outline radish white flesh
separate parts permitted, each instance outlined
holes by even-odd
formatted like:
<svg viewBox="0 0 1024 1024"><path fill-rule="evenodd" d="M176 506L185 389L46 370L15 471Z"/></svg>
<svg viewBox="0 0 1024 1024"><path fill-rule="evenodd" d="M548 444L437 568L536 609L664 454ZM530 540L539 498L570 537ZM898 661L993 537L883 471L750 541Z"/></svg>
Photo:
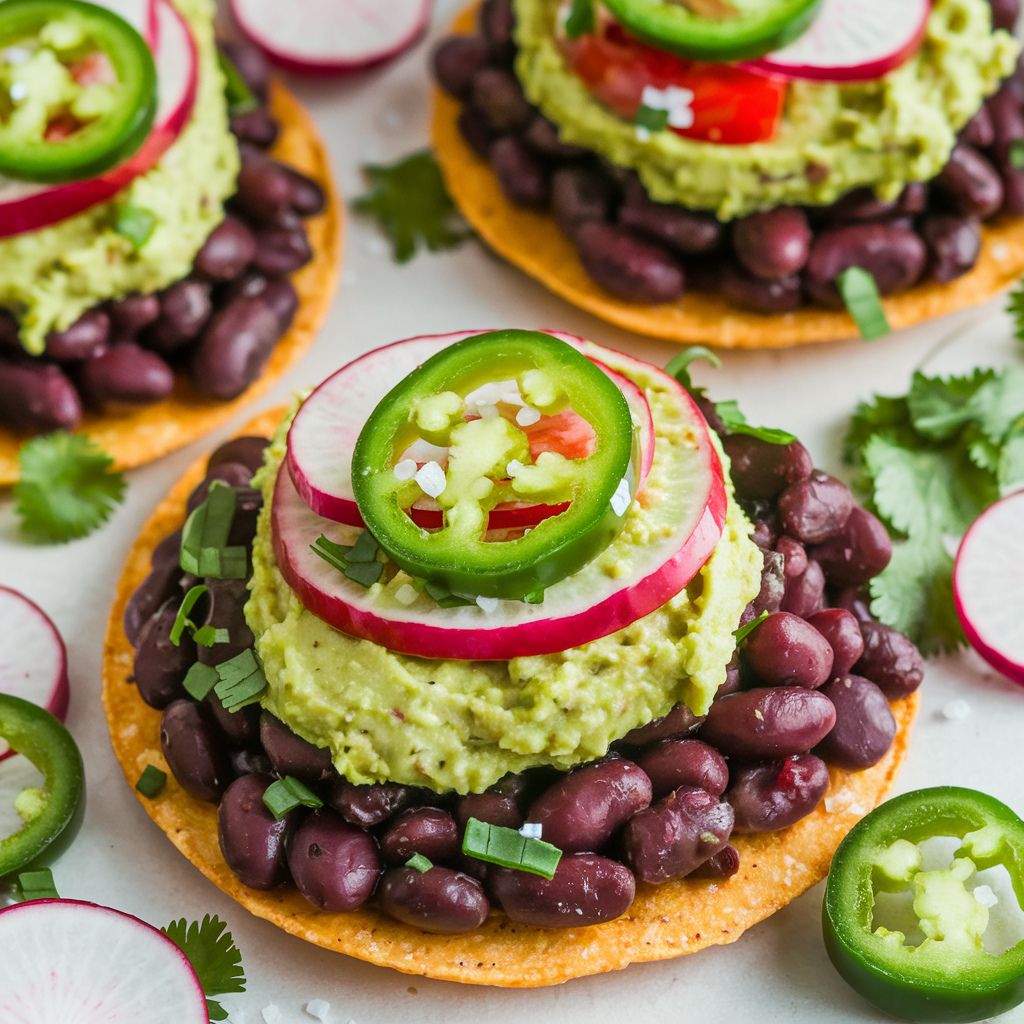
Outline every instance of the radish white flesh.
<svg viewBox="0 0 1024 1024"><path fill-rule="evenodd" d="M425 360L454 343L483 332L469 331L450 334L415 337L373 351L345 366L317 388L301 407L289 432L287 464L294 483L303 499L316 514L350 526L364 525L352 491L351 464L353 447L368 417L385 395ZM642 390L622 374L595 360L623 391L638 427L641 453L640 487L646 480L654 460L654 428L650 408ZM514 529L533 525L562 510L557 506L524 506L495 509L489 519L491 529ZM432 530L442 525L439 510L425 506L412 509L412 518L420 525ZM583 343L580 338L559 332L546 332L579 348Z"/></svg>
<svg viewBox="0 0 1024 1024"><path fill-rule="evenodd" d="M157 0L90 0L96 5L109 10L120 17L134 27L153 48L157 38Z"/></svg>
<svg viewBox="0 0 1024 1024"><path fill-rule="evenodd" d="M139 150L123 163L98 177L54 186L42 185L0 177L0 238L36 230L64 220L100 203L108 201L139 176L151 169L177 139L188 122L194 105L197 87L198 59L195 43L187 24L169 0L155 0L157 44L155 54L158 77L158 107L153 131Z"/></svg>
<svg viewBox="0 0 1024 1024"><path fill-rule="evenodd" d="M242 32L277 64L294 71L317 74L343 73L363 69L397 56L413 45L427 27L434 0L291 0L285 5L279 0L231 0L232 12Z"/></svg>
<svg viewBox="0 0 1024 1024"><path fill-rule="evenodd" d="M547 589L542 605L502 602L491 612L478 607L441 608L424 598L408 607L392 591L368 590L346 578L310 549L321 533L342 545L355 542L356 529L317 516L302 499L284 465L278 476L273 501L271 523L275 556L282 575L308 610L344 633L369 639L392 650L429 658L498 660L563 651L617 631L662 606L681 591L706 562L720 538L727 509L722 469L702 415L678 383L652 366L588 342L578 342L584 353L627 377L656 375L672 401L671 422L663 427L695 441L664 448L662 474L669 483L647 509L650 542L631 552L628 573L612 579L596 562Z"/></svg>
<svg viewBox="0 0 1024 1024"><path fill-rule="evenodd" d="M875 80L904 63L918 48L923 40L931 8L930 0L824 0L822 9L808 30L790 45L749 64L753 69L790 78L840 82Z"/></svg>
<svg viewBox="0 0 1024 1024"><path fill-rule="evenodd" d="M67 900L42 900L14 905L0 911L0 1022L12 1024L210 1024L204 994L193 968L178 947L158 930L130 915L89 903Z"/></svg>
<svg viewBox="0 0 1024 1024"><path fill-rule="evenodd" d="M1024 490L1001 500L984 512L969 529L962 542L957 556L954 574L954 594L959 617L970 643L992 666L1015 682L1024 685L1024 617L1020 614L1024 604Z"/></svg>
<svg viewBox="0 0 1024 1024"><path fill-rule="evenodd" d="M65 718L69 700L69 690L66 648L59 632L45 612L25 596L9 588L0 587L0 692L16 696L43 707L61 721ZM0 738L0 761L12 753Z"/></svg>

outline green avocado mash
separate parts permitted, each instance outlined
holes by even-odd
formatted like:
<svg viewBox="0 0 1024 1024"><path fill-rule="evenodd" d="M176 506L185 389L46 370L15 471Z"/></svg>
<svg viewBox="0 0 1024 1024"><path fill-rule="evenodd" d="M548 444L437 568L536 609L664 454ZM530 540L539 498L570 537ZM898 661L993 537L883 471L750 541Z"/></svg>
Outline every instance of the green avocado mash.
<svg viewBox="0 0 1024 1024"><path fill-rule="evenodd" d="M129 185L117 198L50 227L0 240L0 307L12 310L21 320L21 342L31 354L43 352L47 332L68 327L87 309L101 301L136 292L151 293L189 274L200 245L223 218L223 202L234 191L239 159L236 143L228 128L223 79L217 61L213 30L214 0L174 0L191 27L200 55L200 79L191 122L155 167ZM140 247L114 229L120 207L144 208L157 218L153 232Z"/></svg>
<svg viewBox="0 0 1024 1024"><path fill-rule="evenodd" d="M923 46L908 62L876 82L843 84L792 82L778 136L770 142L743 146L720 145L686 139L666 130L641 140L634 126L602 106L564 63L553 31L562 0L515 0L519 51L517 70L527 95L558 127L563 141L584 146L618 166L635 169L654 200L715 211L722 220L781 205L827 205L856 187L871 186L882 199L896 198L908 182L931 180L947 164L959 131L1014 68L1020 46L1008 32L992 32L989 0L935 0Z"/></svg>
<svg viewBox="0 0 1024 1024"><path fill-rule="evenodd" d="M750 526L731 496L725 532L709 562L686 590L655 612L618 633L561 653L502 662L430 661L397 654L375 644L341 634L304 609L279 572L273 557L269 516L270 499L286 443L287 421L278 433L257 482L267 499L254 546L254 576L246 612L270 687L263 705L309 741L331 749L337 770L356 784L388 780L445 791L480 792L506 774L542 764L564 769L604 755L612 741L664 714L681 701L703 714L722 682L735 649L734 631L745 607L759 591L762 557L748 537ZM647 391L656 427L656 455L647 488L653 494L672 488L670 446L691 443L668 417L672 402L653 377L636 381ZM598 559L604 572L624 573L632 552L648 536L645 506L638 500L630 510L623 531ZM401 573L385 586L397 590L410 581Z"/></svg>

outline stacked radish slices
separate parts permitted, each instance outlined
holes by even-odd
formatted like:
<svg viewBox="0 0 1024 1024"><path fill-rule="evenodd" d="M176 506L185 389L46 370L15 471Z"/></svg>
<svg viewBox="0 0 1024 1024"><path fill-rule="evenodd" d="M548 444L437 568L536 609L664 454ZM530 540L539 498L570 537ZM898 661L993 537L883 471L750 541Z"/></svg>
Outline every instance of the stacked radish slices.
<svg viewBox="0 0 1024 1024"><path fill-rule="evenodd" d="M274 554L281 573L307 609L337 629L402 653L434 659L499 660L564 651L617 631L662 606L686 587L711 555L723 532L727 503L722 467L702 415L677 381L646 363L564 333L548 332L580 350L618 384L629 404L639 440L639 502L645 507L645 542L635 544L611 574L599 559L548 588L540 605L505 600L446 608L414 594L406 603L411 587L365 587L345 577L314 553L312 546L321 535L339 544L353 544L362 522L352 489L351 466L353 447L367 417L386 394L421 363L443 349L478 332L412 338L374 352L346 366L320 386L303 405L290 428L286 457L276 481L271 514ZM558 423L536 422L530 444L544 450L563 450L586 444L586 430L569 418ZM527 528L560 511L557 506L519 504L493 510L490 529ZM411 513L425 530L440 522L440 510L424 502ZM658 487L649 478L657 467ZM646 394L636 381L647 381Z"/></svg>

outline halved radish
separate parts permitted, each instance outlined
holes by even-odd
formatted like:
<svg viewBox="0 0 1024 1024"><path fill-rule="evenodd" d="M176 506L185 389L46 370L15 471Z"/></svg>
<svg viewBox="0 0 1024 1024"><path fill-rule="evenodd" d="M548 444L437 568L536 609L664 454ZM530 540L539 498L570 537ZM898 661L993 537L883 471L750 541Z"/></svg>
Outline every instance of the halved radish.
<svg viewBox="0 0 1024 1024"><path fill-rule="evenodd" d="M547 590L542 605L500 601L495 608L468 607L442 608L422 597L409 607L400 599L401 588L367 590L338 573L310 549L321 533L341 544L354 542L356 529L317 516L304 501L284 465L277 478L270 520L276 559L282 575L308 610L342 632L368 639L390 649L422 657L467 660L498 660L563 651L619 630L656 609L678 594L702 567L721 538L727 503L722 468L700 411L677 382L650 365L586 342L577 342L585 353L627 377L642 372L645 377L656 375L658 389L671 401L671 422L659 426L681 438L681 443L659 449L663 476L672 486L661 488L646 509L649 541L623 552L626 571L612 576L596 561Z"/></svg>
<svg viewBox="0 0 1024 1024"><path fill-rule="evenodd" d="M343 367L319 386L301 407L289 432L287 464L294 483L306 504L319 516L352 526L364 525L352 491L351 474L352 449L368 417L384 396L425 360L458 341L483 332L467 331L441 335L419 336L376 349ZM650 408L641 388L597 358L593 359L620 387L639 426L641 452L640 485L647 479L654 457L654 431ZM560 506L518 505L494 509L489 520L492 529L514 529L533 525L563 510ZM441 526L441 514L435 506L425 503L411 510L414 521L428 529ZM583 344L580 338L559 332L546 332L580 348Z"/></svg>
<svg viewBox="0 0 1024 1024"><path fill-rule="evenodd" d="M232 12L242 32L280 66L299 73L320 74L338 74L364 69L397 56L413 45L426 30L433 7L433 0L329 0L291 0L283 10L280 0L231 0Z"/></svg>
<svg viewBox="0 0 1024 1024"><path fill-rule="evenodd" d="M901 65L917 51L924 37L931 8L930 0L824 0L821 10L809 29L789 46L750 63L747 67L767 74L796 79L842 82L875 80Z"/></svg>
<svg viewBox="0 0 1024 1024"><path fill-rule="evenodd" d="M100 203L108 201L137 177L151 169L178 137L188 122L194 105L198 79L198 56L194 39L187 24L170 0L155 0L158 45L155 54L157 66L159 99L154 130L139 150L125 162L98 177L54 186L40 185L0 177L0 238L37 230L68 218Z"/></svg>
<svg viewBox="0 0 1024 1024"><path fill-rule="evenodd" d="M210 1024L204 993L194 969L180 949L157 929L128 914L86 902L48 899L16 904L0 911L0 1019L6 1024L136 1024Z"/></svg>
<svg viewBox="0 0 1024 1024"><path fill-rule="evenodd" d="M969 642L992 666L1015 682L1024 685L1024 620L1020 614L1024 604L1024 491L1018 491L993 505L976 520L963 539L956 558L953 583L956 608Z"/></svg>
<svg viewBox="0 0 1024 1024"><path fill-rule="evenodd" d="M53 622L39 606L15 590L0 585L0 692L16 696L43 707L61 722L65 720L70 696L67 667L67 653L62 637ZM0 737L0 761L11 755L6 743Z"/></svg>

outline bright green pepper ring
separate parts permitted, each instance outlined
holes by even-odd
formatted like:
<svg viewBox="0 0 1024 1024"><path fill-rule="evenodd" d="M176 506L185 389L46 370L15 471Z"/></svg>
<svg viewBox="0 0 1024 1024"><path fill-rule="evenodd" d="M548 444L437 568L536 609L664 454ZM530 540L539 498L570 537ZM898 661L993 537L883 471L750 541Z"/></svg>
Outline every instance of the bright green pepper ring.
<svg viewBox="0 0 1024 1024"><path fill-rule="evenodd" d="M80 751L67 729L47 711L18 697L0 693L0 736L7 741L13 750L27 758L43 775L43 802L41 808L17 831L0 839L0 881L9 880L21 872L48 862L74 837L84 812L84 769Z"/></svg>
<svg viewBox="0 0 1024 1024"><path fill-rule="evenodd" d="M1018 903L1024 908L1024 822L1013 810L990 796L964 788L940 787L907 793L880 806L851 830L833 859L823 905L823 932L828 955L844 980L866 1000L897 1019L919 1022L973 1022L1005 1013L1024 1002L1024 938L1002 953L988 953L981 942L988 923L988 910L963 883L975 872L1000 865L1008 871ZM898 892L908 887L914 891L914 907L926 939L916 946L906 944L902 933L874 927L876 891ZM922 871L918 843L940 836L962 840L949 869Z"/></svg>

